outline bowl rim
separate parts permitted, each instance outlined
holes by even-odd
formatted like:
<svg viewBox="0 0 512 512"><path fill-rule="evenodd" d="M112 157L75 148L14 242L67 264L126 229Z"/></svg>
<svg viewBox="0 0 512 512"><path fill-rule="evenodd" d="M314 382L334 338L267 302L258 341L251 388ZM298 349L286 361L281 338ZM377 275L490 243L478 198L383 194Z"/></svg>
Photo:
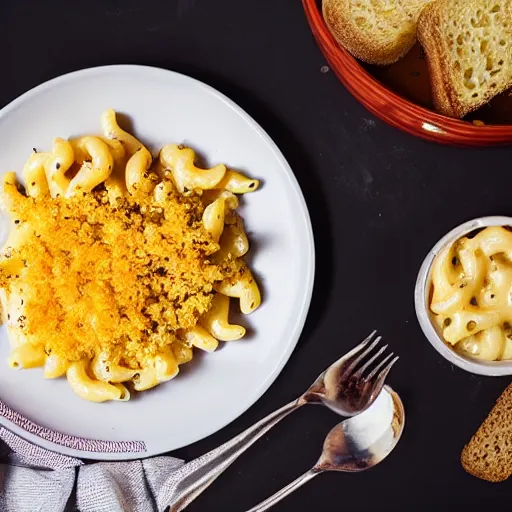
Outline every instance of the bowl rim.
<svg viewBox="0 0 512 512"><path fill-rule="evenodd" d="M421 328L425 336L434 348L446 359L451 363L471 373L488 376L497 376L512 375L512 360L504 361L484 361L462 356L446 344L433 321L428 302L431 280L431 276L433 261L440 251L460 238L478 229L493 226L512 226L512 217L504 216L488 216L473 219L457 226L444 235L432 248L428 253L423 262L418 273L414 293L414 299L416 315Z"/></svg>
<svg viewBox="0 0 512 512"><path fill-rule="evenodd" d="M412 135L428 140L445 144L464 146L481 146L507 144L512 143L512 125L489 125L477 126L468 121L448 117L421 106L399 95L380 82L370 73L346 50L339 45L329 30L317 5L317 0L302 0L304 10L312 32L322 52L333 70L343 84L355 98L377 117L389 124Z"/></svg>

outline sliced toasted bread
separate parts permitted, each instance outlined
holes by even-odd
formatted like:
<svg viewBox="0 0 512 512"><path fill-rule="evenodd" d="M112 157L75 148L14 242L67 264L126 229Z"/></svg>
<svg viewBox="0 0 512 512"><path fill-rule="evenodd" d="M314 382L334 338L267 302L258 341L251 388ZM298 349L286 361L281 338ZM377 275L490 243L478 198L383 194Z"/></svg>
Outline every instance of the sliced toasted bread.
<svg viewBox="0 0 512 512"><path fill-rule="evenodd" d="M429 66L434 102L437 110L442 114L459 118L487 103L492 98L512 86L512 0L438 0L425 7L418 20L418 38L426 53Z"/></svg>
<svg viewBox="0 0 512 512"><path fill-rule="evenodd" d="M462 451L461 462L467 472L479 478L492 482L499 482L508 479L512 474L512 383L504 391L489 414L476 433Z"/></svg>
<svg viewBox="0 0 512 512"><path fill-rule="evenodd" d="M384 65L396 62L407 53L416 41L416 32L417 20L422 8L432 0L323 0L322 6L324 19L331 32L339 43L358 59L371 64Z"/></svg>

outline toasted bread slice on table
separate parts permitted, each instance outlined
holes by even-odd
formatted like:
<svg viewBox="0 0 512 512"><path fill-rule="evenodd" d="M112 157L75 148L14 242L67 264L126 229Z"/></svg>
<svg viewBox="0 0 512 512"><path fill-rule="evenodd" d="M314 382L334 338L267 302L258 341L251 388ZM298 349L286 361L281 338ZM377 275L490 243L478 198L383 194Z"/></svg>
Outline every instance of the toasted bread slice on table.
<svg viewBox="0 0 512 512"><path fill-rule="evenodd" d="M512 86L512 0L437 0L423 9L418 22L418 38L426 53L429 66L434 102L437 110L442 114L459 118L489 102L493 97Z"/></svg>
<svg viewBox="0 0 512 512"><path fill-rule="evenodd" d="M461 463L467 472L479 478L492 482L498 482L506 480L512 475L512 383L505 390L499 398L489 414L470 441L463 450L461 456Z"/></svg>
<svg viewBox="0 0 512 512"><path fill-rule="evenodd" d="M386 65L397 61L407 53L416 41L417 20L422 8L432 0L323 0L322 6L324 19L331 32L340 44L358 59L371 64Z"/></svg>

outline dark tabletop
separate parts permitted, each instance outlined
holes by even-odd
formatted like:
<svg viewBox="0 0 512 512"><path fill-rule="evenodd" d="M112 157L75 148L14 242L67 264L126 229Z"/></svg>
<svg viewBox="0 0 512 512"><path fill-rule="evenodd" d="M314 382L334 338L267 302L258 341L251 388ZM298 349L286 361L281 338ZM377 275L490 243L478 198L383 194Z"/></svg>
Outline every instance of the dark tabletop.
<svg viewBox="0 0 512 512"><path fill-rule="evenodd" d="M407 412L406 430L395 451L381 465L364 474L322 474L275 507L275 511L410 510L432 511L443 505L463 505L466 510L491 510L500 504L510 507L511 483L489 484L466 475L459 462L460 452L509 380L474 376L450 365L426 341L417 323L413 303L413 288L418 268L427 251L450 228L477 215L512 214L512 166L510 149L457 149L423 142L382 123L358 104L331 73L310 32L299 0L204 0L47 2L22 2L0 1L0 46L2 53L0 80L0 107L41 82L73 70L106 64L129 63L152 65L181 72L208 83L234 100L263 126L281 149L298 178L308 204L316 241L317 271L313 300L306 325L294 355L272 387L249 411L219 433L174 454L188 460L210 450L301 393L320 371L376 327L401 357L388 382L401 393ZM188 510L238 512L248 509L314 465L325 435L339 419L330 411L308 406L281 423L238 460Z"/></svg>

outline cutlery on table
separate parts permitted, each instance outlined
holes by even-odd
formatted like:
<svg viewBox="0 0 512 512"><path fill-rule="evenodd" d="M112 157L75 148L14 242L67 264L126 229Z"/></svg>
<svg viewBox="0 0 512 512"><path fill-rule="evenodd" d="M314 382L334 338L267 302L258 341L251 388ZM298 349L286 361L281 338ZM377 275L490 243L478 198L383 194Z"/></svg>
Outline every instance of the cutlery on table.
<svg viewBox="0 0 512 512"><path fill-rule="evenodd" d="M321 456L315 466L269 498L246 512L261 512L267 510L301 486L319 474L326 471L357 472L367 470L381 462L394 448L401 436L405 421L405 413L400 397L387 385L379 397L370 408L360 415L349 418L340 423L331 430L325 439Z"/></svg>
<svg viewBox="0 0 512 512"><path fill-rule="evenodd" d="M189 504L204 490L232 463L257 440L286 416L305 404L322 404L343 416L354 416L364 411L371 406L382 390L386 378L391 368L398 359L392 353L386 354L387 345L380 347L381 337L374 331L361 343L326 369L303 395L264 418L240 434L219 447L192 461L178 470L173 500L169 512L177 512L182 510Z"/></svg>

